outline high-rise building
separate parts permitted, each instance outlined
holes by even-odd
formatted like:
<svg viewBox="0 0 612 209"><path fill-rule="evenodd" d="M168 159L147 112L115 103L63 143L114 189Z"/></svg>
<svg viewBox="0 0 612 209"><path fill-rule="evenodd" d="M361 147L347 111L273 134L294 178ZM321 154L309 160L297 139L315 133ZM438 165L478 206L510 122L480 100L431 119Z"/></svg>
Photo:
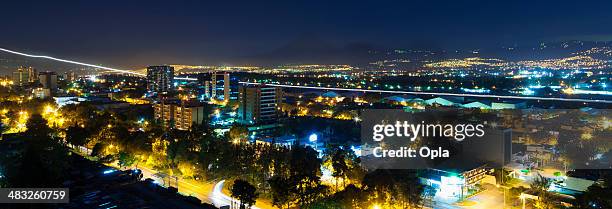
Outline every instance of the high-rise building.
<svg viewBox="0 0 612 209"><path fill-rule="evenodd" d="M36 82L38 79L38 75L37 70L31 67L28 67L27 69L29 80L29 82Z"/></svg>
<svg viewBox="0 0 612 209"><path fill-rule="evenodd" d="M27 85L30 81L30 71L27 69L32 69L30 68L19 67L16 71L13 72L12 77L13 83L18 86L23 86Z"/></svg>
<svg viewBox="0 0 612 209"><path fill-rule="evenodd" d="M40 72L38 76L38 79L39 81L45 89L49 89L52 91L56 90L57 88L57 79L58 81L57 75L55 72L47 71L45 72Z"/></svg>
<svg viewBox="0 0 612 209"><path fill-rule="evenodd" d="M210 98L210 81L205 81L205 88L204 86L205 90L204 97L206 98Z"/></svg>
<svg viewBox="0 0 612 209"><path fill-rule="evenodd" d="M173 83L174 81L174 68L171 66L149 66L147 69L147 87L148 91L155 92L160 94L164 94L173 91L174 87Z"/></svg>
<svg viewBox="0 0 612 209"><path fill-rule="evenodd" d="M177 129L182 130L187 130L191 129L194 124L198 125L202 124L205 120L206 115L204 112L204 106L199 103L189 103L184 101L172 100L161 100L153 105L154 109L154 115L155 119L161 122L166 126L172 126Z"/></svg>
<svg viewBox="0 0 612 209"><path fill-rule="evenodd" d="M217 100L221 100L225 102L228 102L230 98L230 76L229 72L223 72L222 74L217 72L213 72L210 83L212 87L210 93L210 98L213 99ZM219 83L217 78L219 75L223 75L223 81L222 79L223 84L221 88L218 87L218 83ZM220 91L222 91L222 97L218 96ZM205 86L206 90L208 90L208 86Z"/></svg>
<svg viewBox="0 0 612 209"><path fill-rule="evenodd" d="M64 75L64 79L68 82L72 82L76 81L77 77L75 72L65 72Z"/></svg>
<svg viewBox="0 0 612 209"><path fill-rule="evenodd" d="M238 97L239 103L238 113L240 122L247 124L259 124L272 123L278 120L280 116L279 108L283 97L282 89L279 87L275 87L263 85L245 85L239 87L239 95Z"/></svg>
<svg viewBox="0 0 612 209"><path fill-rule="evenodd" d="M227 72L223 74L224 78L223 83L224 81L223 92L223 100L224 102L228 102L230 98L230 76L228 72Z"/></svg>

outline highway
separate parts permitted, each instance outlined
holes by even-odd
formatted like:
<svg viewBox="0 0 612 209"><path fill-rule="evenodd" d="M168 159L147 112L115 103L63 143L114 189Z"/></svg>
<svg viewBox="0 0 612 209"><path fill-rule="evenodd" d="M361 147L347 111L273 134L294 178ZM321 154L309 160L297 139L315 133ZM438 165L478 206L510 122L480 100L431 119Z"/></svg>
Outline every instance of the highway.
<svg viewBox="0 0 612 209"><path fill-rule="evenodd" d="M271 84L266 83L246 82L239 82L240 84L255 85L263 85L275 87L289 88L308 89L322 90L339 91L346 91L366 93L377 93L400 94L425 95L434 96L450 96L467 97L490 98L507 99L530 100L554 101L573 102L600 103L605 103L612 104L612 100L602 100L580 99L565 98L545 97L518 96L504 95L495 95L475 94L453 93L428 92L410 91L395 91L387 90L365 89L354 89L348 88L328 87L305 86L295 85Z"/></svg>

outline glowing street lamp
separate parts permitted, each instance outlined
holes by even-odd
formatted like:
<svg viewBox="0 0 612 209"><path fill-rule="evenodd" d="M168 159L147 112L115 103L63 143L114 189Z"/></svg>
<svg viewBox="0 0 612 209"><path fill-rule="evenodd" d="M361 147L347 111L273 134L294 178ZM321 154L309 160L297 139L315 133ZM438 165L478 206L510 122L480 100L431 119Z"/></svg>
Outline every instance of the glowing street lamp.
<svg viewBox="0 0 612 209"><path fill-rule="evenodd" d="M525 209L525 206L526 202L525 204L526 198L526 197L524 193L521 193L519 197L522 201L522 209Z"/></svg>
<svg viewBox="0 0 612 209"><path fill-rule="evenodd" d="M309 141L313 143L317 141L318 139L318 135L314 133L309 136Z"/></svg>

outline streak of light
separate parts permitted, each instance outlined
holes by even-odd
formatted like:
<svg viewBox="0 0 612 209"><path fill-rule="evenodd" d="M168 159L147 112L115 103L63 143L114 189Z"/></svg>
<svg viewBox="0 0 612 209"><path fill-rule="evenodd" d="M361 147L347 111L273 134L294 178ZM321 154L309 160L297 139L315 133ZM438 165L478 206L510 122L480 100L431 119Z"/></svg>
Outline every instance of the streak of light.
<svg viewBox="0 0 612 209"><path fill-rule="evenodd" d="M501 95L484 95L474 94L452 93L428 92L402 91L379 90L365 89L338 88L336 87L322 87L304 86L294 85L272 84L259 83L249 82L239 82L240 84L255 85L264 85L276 87L292 88L311 89L326 90L343 91L362 92L379 93L402 94L426 95L437 96L457 96L468 97L491 98L508 99L531 100L556 101L573 102L601 103L612 103L612 101L608 100L597 100L583 99L561 98L534 97L519 96Z"/></svg>
<svg viewBox="0 0 612 209"><path fill-rule="evenodd" d="M213 200L213 204L218 207L220 207L228 205L238 205L239 201L227 195L223 194L222 190L225 182L225 180L221 180L214 186L213 193L212 193L210 198ZM251 209L259 209L259 208L255 206L251 206Z"/></svg>
<svg viewBox="0 0 612 209"><path fill-rule="evenodd" d="M37 58L47 59L61 62L79 65L85 66L102 69L111 71L116 72L136 75L139 76L146 76L145 74L131 71L127 70L124 70L97 65L80 62L71 60L57 58L49 56L41 55L35 55L11 50L3 48L0 48L0 51L2 51L22 56ZM191 81L197 80L196 78L180 77L175 77L175 79L180 80L193 80Z"/></svg>

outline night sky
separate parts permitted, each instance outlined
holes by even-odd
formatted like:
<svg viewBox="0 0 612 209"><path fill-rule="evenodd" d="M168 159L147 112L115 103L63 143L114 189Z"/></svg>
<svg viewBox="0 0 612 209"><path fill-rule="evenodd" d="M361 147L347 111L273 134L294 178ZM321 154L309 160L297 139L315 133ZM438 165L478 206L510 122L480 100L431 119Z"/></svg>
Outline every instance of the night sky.
<svg viewBox="0 0 612 209"><path fill-rule="evenodd" d="M110 63L114 66L136 66L162 62L171 63L205 64L210 63L230 63L233 58L253 55L270 51L285 45L298 37L312 36L338 46L356 42L391 48L417 48L470 49L572 39L587 40L612 40L612 1L480 1L470 0L438 1L430 0L408 1L286 1L129 1L89 0L85 1L1 1L0 6L0 47L61 57L72 58L95 63Z"/></svg>

